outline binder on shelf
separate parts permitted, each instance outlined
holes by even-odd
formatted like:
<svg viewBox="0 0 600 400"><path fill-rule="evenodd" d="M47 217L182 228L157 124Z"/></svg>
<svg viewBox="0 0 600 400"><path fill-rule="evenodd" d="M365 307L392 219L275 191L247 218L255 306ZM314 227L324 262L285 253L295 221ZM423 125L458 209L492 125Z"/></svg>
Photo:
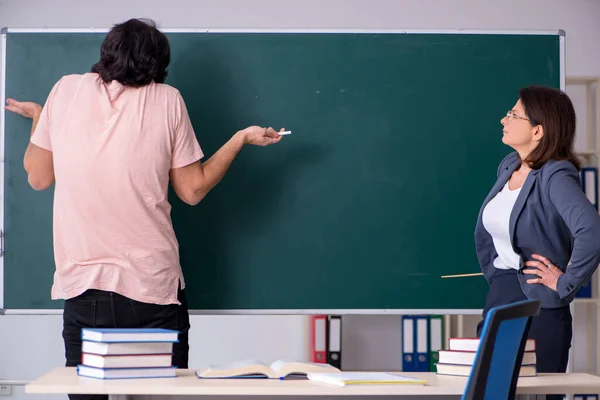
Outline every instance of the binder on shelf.
<svg viewBox="0 0 600 400"><path fill-rule="evenodd" d="M591 278L588 282L583 284L579 289L575 295L576 298L591 298L592 296L592 280Z"/></svg>
<svg viewBox="0 0 600 400"><path fill-rule="evenodd" d="M598 169L594 167L583 167L580 172L581 186L583 191L586 195L595 208L598 209Z"/></svg>
<svg viewBox="0 0 600 400"><path fill-rule="evenodd" d="M310 341L310 361L317 363L327 363L327 315L314 315L310 317Z"/></svg>
<svg viewBox="0 0 600 400"><path fill-rule="evenodd" d="M415 318L412 316L403 316L401 321L402 325L402 371L409 372L413 372L416 370L415 351Z"/></svg>
<svg viewBox="0 0 600 400"><path fill-rule="evenodd" d="M341 334L342 326L342 316L329 316L328 321L328 325L327 330L328 334L327 357L326 362L331 365L341 370L342 355L341 350L341 344L342 338Z"/></svg>
<svg viewBox="0 0 600 400"><path fill-rule="evenodd" d="M415 343L416 341L415 368L415 372L427 372L430 370L429 353L429 317L426 315L415 316L416 324L416 328Z"/></svg>
<svg viewBox="0 0 600 400"><path fill-rule="evenodd" d="M435 365L439 360L439 351L444 349L443 343L444 337L444 320L442 315L431 315L429 318L429 369L430 372L436 372L437 370Z"/></svg>
<svg viewBox="0 0 600 400"><path fill-rule="evenodd" d="M599 210L598 168L592 167L583 167L580 171L581 186L582 190L595 208ZM592 284L593 278L580 287L575 296L577 298L592 298Z"/></svg>

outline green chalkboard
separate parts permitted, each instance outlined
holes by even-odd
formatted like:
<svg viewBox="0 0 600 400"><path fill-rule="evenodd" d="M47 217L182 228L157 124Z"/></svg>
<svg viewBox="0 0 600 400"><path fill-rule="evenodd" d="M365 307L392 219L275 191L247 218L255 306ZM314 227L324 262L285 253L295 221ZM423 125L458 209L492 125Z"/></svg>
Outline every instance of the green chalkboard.
<svg viewBox="0 0 600 400"><path fill-rule="evenodd" d="M293 133L276 146L265 148L245 147L224 179L197 207L187 206L170 193L173 220L179 242L191 310L301 310L450 310L482 308L487 288L484 278L440 279L440 275L478 271L472 235L480 205L495 180L498 162L511 150L502 144L500 118L514 105L519 87L533 83L559 87L561 82L561 38L560 34L405 33L214 33L170 32L172 59L167 82L182 91L201 145L209 157L237 130L252 124L289 128ZM62 302L49 300L54 266L52 246L52 190L37 193L28 186L21 159L29 138L30 121L7 114L4 123L4 309L61 309ZM54 83L64 74L87 72L97 59L104 33L10 33L6 33L6 96L43 102Z"/></svg>

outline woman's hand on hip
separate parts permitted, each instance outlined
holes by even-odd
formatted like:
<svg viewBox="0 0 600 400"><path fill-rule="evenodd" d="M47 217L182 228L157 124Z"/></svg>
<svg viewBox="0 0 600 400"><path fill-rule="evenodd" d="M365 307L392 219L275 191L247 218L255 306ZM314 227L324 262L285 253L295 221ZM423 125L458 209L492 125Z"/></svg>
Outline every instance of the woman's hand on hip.
<svg viewBox="0 0 600 400"><path fill-rule="evenodd" d="M523 274L529 274L538 276L539 278L528 279L526 283L533 284L542 284L550 288L555 291L557 291L557 283L560 276L565 274L549 260L545 257L537 254L532 254L532 257L539 261L528 261L524 264L529 267L534 267L531 269L524 269Z"/></svg>

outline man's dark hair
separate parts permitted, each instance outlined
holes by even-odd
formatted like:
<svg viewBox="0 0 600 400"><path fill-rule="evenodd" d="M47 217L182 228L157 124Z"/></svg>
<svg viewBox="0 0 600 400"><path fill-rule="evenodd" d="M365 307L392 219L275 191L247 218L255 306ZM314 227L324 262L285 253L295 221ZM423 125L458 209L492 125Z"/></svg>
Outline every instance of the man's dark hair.
<svg viewBox="0 0 600 400"><path fill-rule="evenodd" d="M110 30L102 44L101 48L100 61L93 65L92 72L98 73L105 83L115 80L126 86L139 87L146 85L152 82L163 83L167 76L167 70L170 60L170 48L167 36L158 30L154 21L147 19L132 19L116 25Z"/></svg>

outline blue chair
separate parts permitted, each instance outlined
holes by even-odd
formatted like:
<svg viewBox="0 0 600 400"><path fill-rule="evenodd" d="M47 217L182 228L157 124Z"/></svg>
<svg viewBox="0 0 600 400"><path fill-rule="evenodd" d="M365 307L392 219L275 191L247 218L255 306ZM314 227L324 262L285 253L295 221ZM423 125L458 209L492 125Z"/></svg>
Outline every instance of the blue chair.
<svg viewBox="0 0 600 400"><path fill-rule="evenodd" d="M532 318L538 314L541 307L539 300L527 300L489 309L482 330L480 343L476 355L475 360L462 400L506 400L515 398L516 387L528 333Z"/></svg>

